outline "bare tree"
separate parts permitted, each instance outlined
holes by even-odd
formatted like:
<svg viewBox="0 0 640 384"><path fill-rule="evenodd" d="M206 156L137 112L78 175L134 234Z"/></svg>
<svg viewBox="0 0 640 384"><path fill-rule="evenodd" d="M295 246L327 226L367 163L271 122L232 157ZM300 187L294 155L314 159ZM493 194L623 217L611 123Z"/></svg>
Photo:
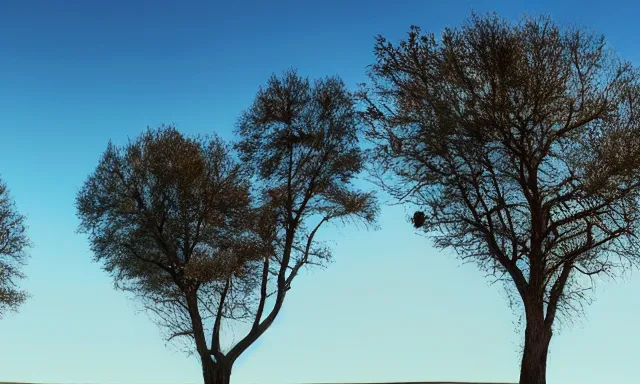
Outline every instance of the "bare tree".
<svg viewBox="0 0 640 384"><path fill-rule="evenodd" d="M28 295L17 287L17 280L25 278L20 269L26 262L26 257L25 250L30 244L26 233L26 229L24 223L25 217L16 211L14 202L9 194L6 184L0 180L0 319L8 311L16 311L21 304L27 299Z"/></svg>
<svg viewBox="0 0 640 384"><path fill-rule="evenodd" d="M640 261L638 240L640 177L640 121L638 117L640 96L636 70L608 49L603 38L579 29L562 29L546 17L526 18L514 25L494 15L474 16L460 28L445 30L439 40L432 34L422 34L418 27L411 28L407 39L396 45L379 36L375 48L376 62L370 69L371 85L362 89L369 138L376 144L372 156L375 179L398 201L418 207L412 222L434 238L436 247L453 249L465 260L472 261L506 284L521 298L526 324L520 379L521 384L545 384L548 348L556 315L579 309L594 276L612 275Z"/></svg>
<svg viewBox="0 0 640 384"><path fill-rule="evenodd" d="M161 127L155 130L148 130L136 140L122 147L109 144L94 173L90 175L77 197L78 216L81 220L80 231L88 234L95 257L114 278L118 288L134 293L168 334L169 340L179 337L189 337L202 363L206 383L227 382L216 376L224 362L216 347L220 342L219 326L224 318L243 318L248 312L245 292L254 284L251 273L252 260L262 260L269 244L261 239L258 227L249 221L253 212L247 174L232 158L226 145L217 137L185 137L173 127ZM208 346L207 332L211 334L212 347Z"/></svg>
<svg viewBox="0 0 640 384"><path fill-rule="evenodd" d="M330 257L329 249L313 239L321 227L335 220L360 219L366 223L374 223L377 207L371 194L357 191L350 185L363 163L358 145L357 118L352 96L338 79L330 78L313 84L290 71L281 78L273 77L239 121L238 132L242 139L237 145L242 162L235 162L219 139L187 139L173 128L150 131L124 148L109 147L98 167L78 195L78 212L82 221L81 230L88 232L95 255L114 276L120 287L134 292L171 338L186 337L193 341L202 365L205 384L225 384L229 382L233 364L273 323L296 276L304 266L325 264ZM221 342L225 325L232 326L238 321L245 321L247 333L228 346Z"/></svg>
<svg viewBox="0 0 640 384"><path fill-rule="evenodd" d="M311 82L291 70L278 77L274 75L269 80L265 89L259 91L252 106L240 117L237 131L242 140L236 146L244 163L254 171L255 188L260 196L261 203L273 216L275 224L273 242L276 251L272 258L265 258L258 298L258 307L250 331L228 354L234 360L251 345L274 321L294 280L303 266L324 265L331 257L331 250L314 240L321 227L333 222L358 222L374 226L378 210L374 193L358 191L351 183L363 168L363 158L359 143L359 123L353 97L338 77L331 77Z"/></svg>

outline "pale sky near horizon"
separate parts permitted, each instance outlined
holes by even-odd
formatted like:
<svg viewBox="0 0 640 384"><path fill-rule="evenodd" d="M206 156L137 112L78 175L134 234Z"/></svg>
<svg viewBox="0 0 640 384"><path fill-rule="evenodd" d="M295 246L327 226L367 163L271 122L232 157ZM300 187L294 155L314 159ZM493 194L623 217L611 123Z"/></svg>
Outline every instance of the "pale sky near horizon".
<svg viewBox="0 0 640 384"><path fill-rule="evenodd" d="M1 0L0 5L0 175L8 185L20 211L28 216L29 234L34 243L23 286L34 296L19 311L0 320L0 382L172 384L202 382L198 360L164 344L156 326L122 292L114 291L111 280L92 259L85 237L76 234L74 196L111 138L118 144L159 123L175 123L184 133L218 133L230 140L235 120L270 74L292 67L311 77L339 74L350 88L365 80L366 66L372 63L374 36L380 33L397 42L413 23L438 34L445 26L459 25L472 11L493 11L514 20L524 13L549 13L558 23L588 26L603 34L621 56L640 66L640 27L636 24L640 6L632 2L540 1L533 5L520 1L298 1L67 1ZM474 265L461 265L452 253L434 250L427 239L414 233L400 207L384 207L378 232L354 228L330 229L322 236L333 241L335 262L326 269L307 272L297 279L275 324L234 366L232 384L275 384L325 382L454 381L516 382L518 377L521 337L500 285L491 285ZM585 317L555 333L549 358L548 383L564 384L637 383L640 304L640 275L636 272L616 282L601 282Z"/></svg>

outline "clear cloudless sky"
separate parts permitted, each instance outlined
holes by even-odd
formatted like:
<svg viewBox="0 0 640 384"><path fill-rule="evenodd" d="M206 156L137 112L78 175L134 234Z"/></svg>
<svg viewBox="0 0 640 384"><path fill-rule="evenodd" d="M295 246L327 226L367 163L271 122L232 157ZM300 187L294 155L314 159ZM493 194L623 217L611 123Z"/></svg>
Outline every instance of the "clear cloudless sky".
<svg viewBox="0 0 640 384"><path fill-rule="evenodd" d="M86 176L93 170L109 139L121 144L147 127L174 122L184 133L217 133L231 140L236 119L271 73L294 67L309 77L339 73L350 88L365 80L365 67L372 63L374 36L380 33L395 41L403 37L412 23L435 32L464 21L472 11L495 11L515 21L524 13L549 13L558 23L587 26L601 32L622 56L640 66L640 28L637 23L640 6L634 2L596 1L455 1L196 1L0 0L0 174L10 188L20 211L28 216L29 233L34 243L23 286L34 296L19 311L0 320L0 381L157 384L202 382L197 359L165 345L159 331L125 294L113 290L111 279L92 260L85 237L76 234L74 198ZM461 265L452 253L434 250L427 239L412 232L403 209L387 207L382 212L379 232L352 228L330 229L323 235L334 242L335 262L325 270L314 270L298 278L276 323L235 365L232 379L235 384L392 381L518 381L521 334L500 286L490 284L474 265ZM552 343L548 371L549 383L567 384L636 383L639 357L640 279L637 272L614 282L601 282L586 316L557 332Z"/></svg>

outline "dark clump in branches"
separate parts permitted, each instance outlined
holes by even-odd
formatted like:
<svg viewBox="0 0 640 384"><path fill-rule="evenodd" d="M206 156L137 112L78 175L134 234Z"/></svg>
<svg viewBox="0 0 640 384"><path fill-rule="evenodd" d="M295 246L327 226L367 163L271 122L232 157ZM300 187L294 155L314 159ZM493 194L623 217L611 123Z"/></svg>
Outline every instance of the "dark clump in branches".
<svg viewBox="0 0 640 384"><path fill-rule="evenodd" d="M237 131L241 139L236 145L240 160L235 159L219 138L187 138L172 127L148 131L135 141L120 148L110 144L94 173L89 177L77 198L78 213L81 219L81 230L88 233L95 257L114 278L120 288L133 292L168 333L169 338L186 337L193 342L202 366L205 384L225 384L229 381L233 364L274 322L299 271L306 266L323 265L330 259L330 250L313 239L324 224L338 220L357 220L372 225L378 212L373 194L357 191L351 183L361 170L364 162L358 144L358 124L353 97L336 77L311 83L292 71L281 77L272 77L264 90L259 92L252 106L239 119ZM248 328L246 334L229 346L221 342L224 326L243 321Z"/></svg>
<svg viewBox="0 0 640 384"><path fill-rule="evenodd" d="M603 38L579 29L562 29L547 18L526 18L514 25L495 16L475 16L459 29L446 29L439 40L412 26L407 39L396 45L379 36L375 47L376 61L370 70L371 85L362 91L369 138L377 145L372 154L374 172L380 184L398 200L424 209L424 217L414 218L414 224L433 236L438 247L454 249L463 259L473 261L508 284L521 299L526 325L520 384L544 384L548 348L556 315L579 309L594 275L611 275L639 261L640 140L638 72L608 49Z"/></svg>
<svg viewBox="0 0 640 384"><path fill-rule="evenodd" d="M424 226L426 218L424 212L418 211L416 211L413 216L412 221L415 228L420 228Z"/></svg>
<svg viewBox="0 0 640 384"><path fill-rule="evenodd" d="M17 287L17 280L24 278L24 276L20 269L26 262L26 257L25 250L30 244L26 233L26 229L24 223L25 217L18 213L5 183L0 180L0 319L8 311L16 311L21 304L27 299L28 294Z"/></svg>

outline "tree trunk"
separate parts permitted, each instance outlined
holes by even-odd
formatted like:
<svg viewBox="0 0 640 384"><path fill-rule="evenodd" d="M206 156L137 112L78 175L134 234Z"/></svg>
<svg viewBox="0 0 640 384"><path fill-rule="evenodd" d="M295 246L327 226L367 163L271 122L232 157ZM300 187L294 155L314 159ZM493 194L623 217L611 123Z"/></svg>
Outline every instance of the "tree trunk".
<svg viewBox="0 0 640 384"><path fill-rule="evenodd" d="M204 384L230 384L231 366L224 364L212 362L209 358L209 360L202 363L203 372Z"/></svg>
<svg viewBox="0 0 640 384"><path fill-rule="evenodd" d="M552 334L551 330L545 325L543 320L533 320L527 319L527 324L525 334L524 350L521 365L520 379L519 384L546 384L546 372L548 349Z"/></svg>

